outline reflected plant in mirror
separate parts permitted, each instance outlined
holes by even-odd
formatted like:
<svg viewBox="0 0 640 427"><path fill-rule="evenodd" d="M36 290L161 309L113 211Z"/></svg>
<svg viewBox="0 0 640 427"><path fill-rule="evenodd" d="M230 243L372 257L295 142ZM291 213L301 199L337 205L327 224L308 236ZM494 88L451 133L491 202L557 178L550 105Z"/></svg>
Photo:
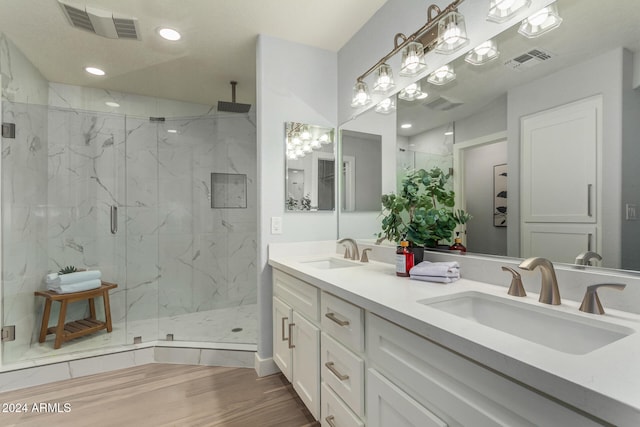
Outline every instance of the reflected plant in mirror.
<svg viewBox="0 0 640 427"><path fill-rule="evenodd" d="M285 144L286 148L285 167L285 175L286 179L285 188L285 210L289 212L301 212L330 211L335 209L335 150L334 137L334 129L295 122L286 122L285 127Z"/></svg>
<svg viewBox="0 0 640 427"><path fill-rule="evenodd" d="M450 177L437 167L428 171L421 169L409 173L402 181L401 191L397 194L387 194L382 196L383 211L382 230L378 235L379 239L387 239L392 242L397 242L405 238L414 246L436 247L440 243L446 243L447 249L453 238L453 234L457 227L466 223L472 217L462 209L454 209L455 193L445 187Z"/></svg>

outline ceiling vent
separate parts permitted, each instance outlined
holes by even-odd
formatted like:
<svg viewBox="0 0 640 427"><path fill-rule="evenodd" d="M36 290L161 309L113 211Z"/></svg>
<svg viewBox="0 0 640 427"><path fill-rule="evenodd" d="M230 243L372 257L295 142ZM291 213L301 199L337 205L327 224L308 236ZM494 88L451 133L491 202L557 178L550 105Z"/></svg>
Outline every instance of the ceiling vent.
<svg viewBox="0 0 640 427"><path fill-rule="evenodd" d="M447 111L457 107L463 104L463 102L461 102L441 96L439 97L424 103L423 105L431 109L441 111Z"/></svg>
<svg viewBox="0 0 640 427"><path fill-rule="evenodd" d="M554 56L552 53L539 48L535 48L510 60L506 61L504 65L517 71L530 68L550 59Z"/></svg>
<svg viewBox="0 0 640 427"><path fill-rule="evenodd" d="M115 39L140 39L137 18L118 15L111 12L84 5L74 4L65 0L57 0L69 22L73 27L88 31L103 37Z"/></svg>

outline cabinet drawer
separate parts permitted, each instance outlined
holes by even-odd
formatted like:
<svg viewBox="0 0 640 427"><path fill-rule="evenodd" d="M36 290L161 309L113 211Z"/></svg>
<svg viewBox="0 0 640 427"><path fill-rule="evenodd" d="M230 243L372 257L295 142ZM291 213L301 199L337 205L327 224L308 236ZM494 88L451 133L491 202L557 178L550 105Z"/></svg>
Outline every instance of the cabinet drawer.
<svg viewBox="0 0 640 427"><path fill-rule="evenodd" d="M364 361L359 357L322 331L321 338L321 366L322 378L325 383L329 385L335 393L343 399L356 414L362 417L364 414Z"/></svg>
<svg viewBox="0 0 640 427"><path fill-rule="evenodd" d="M367 376L367 403L368 413L367 415L369 427L389 427L394 426L417 427L447 427L446 423L421 405L373 369L369 369Z"/></svg>
<svg viewBox="0 0 640 427"><path fill-rule="evenodd" d="M360 353L364 352L364 311L360 308L334 296L323 292L321 298L321 323L323 331L325 331L344 345L353 350Z"/></svg>
<svg viewBox="0 0 640 427"><path fill-rule="evenodd" d="M535 425L594 426L599 424L570 409L545 397L460 356L428 340L374 315L367 313L367 345L370 365L382 373L405 392L450 425L494 426L499 425L531 426Z"/></svg>
<svg viewBox="0 0 640 427"><path fill-rule="evenodd" d="M364 424L361 419L356 416L348 407L331 389L326 383L323 383L321 393L322 410L321 411L321 423L322 427L364 427Z"/></svg>
<svg viewBox="0 0 640 427"><path fill-rule="evenodd" d="M307 283L285 273L275 269L273 271L273 294L279 298L293 309L316 323L318 322L319 308L319 289Z"/></svg>

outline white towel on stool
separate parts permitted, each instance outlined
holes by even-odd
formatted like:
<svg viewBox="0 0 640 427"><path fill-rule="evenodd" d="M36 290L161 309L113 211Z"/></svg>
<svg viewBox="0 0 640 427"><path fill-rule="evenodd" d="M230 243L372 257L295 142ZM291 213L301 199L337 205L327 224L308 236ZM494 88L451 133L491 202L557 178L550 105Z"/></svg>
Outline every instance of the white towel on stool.
<svg viewBox="0 0 640 427"><path fill-rule="evenodd" d="M52 285L51 287L48 283L47 288L48 289L60 294L62 294L84 291L99 288L102 282L99 278L90 280L68 284L59 284L58 286Z"/></svg>

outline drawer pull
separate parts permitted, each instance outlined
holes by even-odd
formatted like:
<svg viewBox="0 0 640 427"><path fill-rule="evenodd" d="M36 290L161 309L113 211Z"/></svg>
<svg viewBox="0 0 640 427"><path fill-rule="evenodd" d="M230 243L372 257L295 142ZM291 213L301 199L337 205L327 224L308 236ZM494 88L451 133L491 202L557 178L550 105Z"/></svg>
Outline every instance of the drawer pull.
<svg viewBox="0 0 640 427"><path fill-rule="evenodd" d="M285 341L289 339L285 337L285 321L288 320L288 317L282 317L281 322L281 336L282 341Z"/></svg>
<svg viewBox="0 0 640 427"><path fill-rule="evenodd" d="M346 320L342 320L336 317L335 313L331 312L329 312L325 314L325 317L329 318L331 320L341 326L347 326L351 323L350 322Z"/></svg>
<svg viewBox="0 0 640 427"><path fill-rule="evenodd" d="M335 417L332 415L328 416L325 419L327 423L330 427L336 427L336 424L334 422Z"/></svg>
<svg viewBox="0 0 640 427"><path fill-rule="evenodd" d="M295 346L292 342L292 330L294 325L295 327L295 323L290 323L288 326L289 331L288 344L288 348L290 349L295 348Z"/></svg>
<svg viewBox="0 0 640 427"><path fill-rule="evenodd" d="M348 379L349 379L349 375L341 374L334 366L334 362L328 362L324 364L339 380L344 381Z"/></svg>

